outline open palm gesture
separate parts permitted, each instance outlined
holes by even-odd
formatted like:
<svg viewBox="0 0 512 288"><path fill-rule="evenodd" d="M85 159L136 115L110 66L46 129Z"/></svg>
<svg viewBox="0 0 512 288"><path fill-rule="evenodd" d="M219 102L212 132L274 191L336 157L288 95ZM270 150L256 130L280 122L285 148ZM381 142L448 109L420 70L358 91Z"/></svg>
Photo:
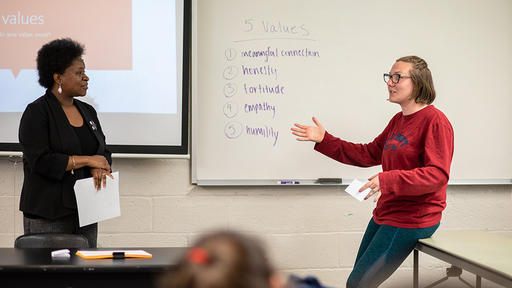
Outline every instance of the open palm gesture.
<svg viewBox="0 0 512 288"><path fill-rule="evenodd" d="M297 140L300 141L310 141L315 142L317 143L322 142L323 139L325 134L325 130L323 126L319 123L315 117L311 118L316 126L309 126L303 125L296 123L293 125L296 126L291 128L292 134L298 136Z"/></svg>

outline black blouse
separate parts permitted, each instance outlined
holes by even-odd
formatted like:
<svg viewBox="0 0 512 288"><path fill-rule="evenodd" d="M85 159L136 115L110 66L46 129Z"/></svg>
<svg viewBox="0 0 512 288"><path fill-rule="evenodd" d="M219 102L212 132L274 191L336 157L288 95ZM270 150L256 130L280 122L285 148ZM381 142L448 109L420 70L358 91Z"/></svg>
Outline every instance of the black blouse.
<svg viewBox="0 0 512 288"><path fill-rule="evenodd" d="M81 127L77 127L73 126L73 128L80 141L81 151L80 155L95 155L98 148L98 142L96 138L92 133L85 123L84 119L84 123Z"/></svg>

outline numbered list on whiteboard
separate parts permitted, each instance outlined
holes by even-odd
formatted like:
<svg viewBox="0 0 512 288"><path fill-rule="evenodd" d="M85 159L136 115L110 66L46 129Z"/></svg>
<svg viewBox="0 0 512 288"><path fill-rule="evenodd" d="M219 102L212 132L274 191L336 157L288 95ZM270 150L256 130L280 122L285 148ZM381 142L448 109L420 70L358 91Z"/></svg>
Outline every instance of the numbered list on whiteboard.
<svg viewBox="0 0 512 288"><path fill-rule="evenodd" d="M250 142L277 147L282 136L289 132L289 126L283 128L281 123L293 123L297 111L290 111L295 105L286 105L294 101L300 101L298 95L302 93L307 83L308 74L315 73L309 69L319 62L321 55L313 31L305 23L294 23L273 19L248 18L240 20L240 39L234 39L219 57L223 57L225 64L222 71L223 87L222 93L216 93L223 96L223 114L225 118L224 135L228 141L236 141L244 137L254 138Z"/></svg>

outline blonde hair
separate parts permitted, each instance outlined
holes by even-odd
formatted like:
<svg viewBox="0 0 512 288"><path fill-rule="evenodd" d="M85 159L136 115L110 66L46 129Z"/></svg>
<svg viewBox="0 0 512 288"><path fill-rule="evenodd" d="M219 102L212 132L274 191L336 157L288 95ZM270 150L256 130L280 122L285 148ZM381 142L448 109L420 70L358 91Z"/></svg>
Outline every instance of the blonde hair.
<svg viewBox="0 0 512 288"><path fill-rule="evenodd" d="M425 60L417 56L407 56L399 58L395 62L402 62L411 63L412 67L409 72L414 85L412 96L416 103L431 104L435 99L436 95L433 82L432 76L427 64Z"/></svg>

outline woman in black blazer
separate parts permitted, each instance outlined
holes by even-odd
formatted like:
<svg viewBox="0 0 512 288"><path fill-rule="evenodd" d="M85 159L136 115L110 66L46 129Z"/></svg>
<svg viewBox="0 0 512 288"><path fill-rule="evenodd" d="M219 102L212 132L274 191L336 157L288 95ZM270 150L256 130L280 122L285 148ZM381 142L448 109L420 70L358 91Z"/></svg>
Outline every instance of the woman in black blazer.
<svg viewBox="0 0 512 288"><path fill-rule="evenodd" d="M88 239L90 247L97 247L97 223L79 228L76 201L74 191L75 180L94 177L94 184L98 190L106 184L106 176L111 176L111 154L106 145L104 137L95 109L90 105L74 98L86 95L89 79L85 72L85 65L82 57L84 46L70 39L59 39L46 44L38 51L37 64L40 84L47 89L45 94L28 105L22 116L19 129L19 139L23 152L24 179L20 202L20 209L24 215L24 234L43 233L63 233L82 234Z"/></svg>

